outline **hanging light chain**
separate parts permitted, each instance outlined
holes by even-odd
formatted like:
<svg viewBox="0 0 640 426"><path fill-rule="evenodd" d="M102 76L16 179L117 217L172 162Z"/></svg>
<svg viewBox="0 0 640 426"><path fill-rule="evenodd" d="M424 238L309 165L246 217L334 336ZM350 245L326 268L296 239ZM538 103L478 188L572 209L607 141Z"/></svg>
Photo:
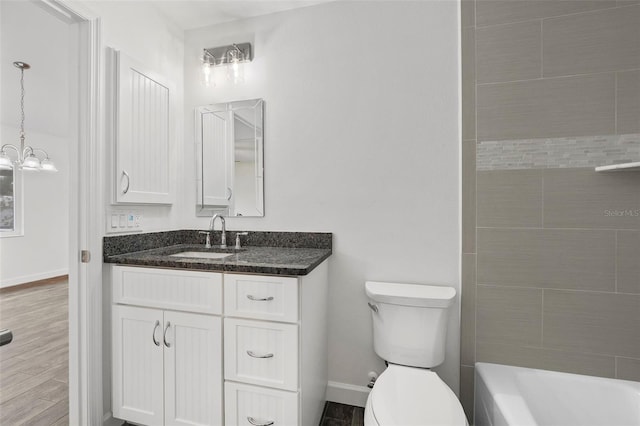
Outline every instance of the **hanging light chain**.
<svg viewBox="0 0 640 426"><path fill-rule="evenodd" d="M25 149L24 148L25 133L24 128L25 117L24 102L25 95L24 82L24 67L21 67L21 81L20 79L21 87L21 121L20 130L21 150Z"/></svg>

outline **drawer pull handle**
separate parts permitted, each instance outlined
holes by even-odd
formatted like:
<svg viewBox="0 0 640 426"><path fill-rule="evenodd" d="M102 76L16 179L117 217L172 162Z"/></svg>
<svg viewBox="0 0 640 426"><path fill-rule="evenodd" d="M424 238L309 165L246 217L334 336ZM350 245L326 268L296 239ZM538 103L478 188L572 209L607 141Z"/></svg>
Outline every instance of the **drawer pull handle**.
<svg viewBox="0 0 640 426"><path fill-rule="evenodd" d="M274 298L273 296L269 296L264 298L259 298L252 295L247 295L247 297L249 300L256 301L270 301L274 300Z"/></svg>
<svg viewBox="0 0 640 426"><path fill-rule="evenodd" d="M250 350L247 350L247 354L252 357L255 358L273 358L274 356L274 354L272 353L268 353L263 355L259 355Z"/></svg>
<svg viewBox="0 0 640 426"><path fill-rule="evenodd" d="M250 424L256 426L269 426L274 425L274 421L258 422L255 418L248 416L247 419Z"/></svg>
<svg viewBox="0 0 640 426"><path fill-rule="evenodd" d="M168 321L165 328L163 335L163 337L164 345L168 348L172 347L171 346L171 344L167 342L166 336L167 332L171 325L169 321Z"/></svg>
<svg viewBox="0 0 640 426"><path fill-rule="evenodd" d="M152 335L153 342L156 346L160 346L160 342L157 341L155 335L157 329L160 325L160 321L158 320L156 320Z"/></svg>

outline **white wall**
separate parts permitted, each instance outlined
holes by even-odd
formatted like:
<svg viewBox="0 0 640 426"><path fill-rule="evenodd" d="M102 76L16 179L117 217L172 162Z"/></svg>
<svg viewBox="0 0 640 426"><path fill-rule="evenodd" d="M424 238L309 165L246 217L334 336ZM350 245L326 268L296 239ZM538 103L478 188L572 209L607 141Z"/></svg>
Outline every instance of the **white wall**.
<svg viewBox="0 0 640 426"><path fill-rule="evenodd" d="M182 175L183 118L181 111L183 103L183 32L172 25L156 10L150 2L142 1L96 1L86 0L81 2L82 6L101 19L101 34L103 46L119 50L145 65L148 69L161 74L175 87L171 94L175 108L171 121L171 140L173 148L170 158L175 159L175 177ZM144 230L149 231L173 229L177 226L179 214L175 206L136 206L135 210L144 213ZM110 206L113 187L111 179L112 166L107 156L112 147L110 142L105 141L105 207ZM101 64L106 67L104 59Z"/></svg>
<svg viewBox="0 0 640 426"><path fill-rule="evenodd" d="M58 20L30 2L13 2L1 1L0 6L1 11L0 38L0 140L2 144L10 143L19 147L20 97L20 71L12 65L14 61L24 61L33 67L25 72L25 131L27 144L47 151L60 171L56 173L23 173L24 215L24 235L0 239L0 287L4 287L66 274L68 267L69 121L69 51L71 34L68 25Z"/></svg>
<svg viewBox="0 0 640 426"><path fill-rule="evenodd" d="M458 21L456 2L441 1L397 2L335 2L186 32L185 37L185 190L182 194L182 228L206 227L208 219L194 217L195 183L193 136L193 109L197 105L260 97L265 99L265 218L228 218L228 229L326 231L334 233L334 250L330 265L330 366L330 380L363 387L369 370L383 371L385 365L373 352L370 314L363 289L365 280L382 280L449 285L459 290L459 238ZM200 83L198 58L203 48L244 41L252 41L256 59L246 67L247 83L240 87L221 86L207 90ZM458 304L452 311L446 363L438 370L453 389L458 390L459 338Z"/></svg>

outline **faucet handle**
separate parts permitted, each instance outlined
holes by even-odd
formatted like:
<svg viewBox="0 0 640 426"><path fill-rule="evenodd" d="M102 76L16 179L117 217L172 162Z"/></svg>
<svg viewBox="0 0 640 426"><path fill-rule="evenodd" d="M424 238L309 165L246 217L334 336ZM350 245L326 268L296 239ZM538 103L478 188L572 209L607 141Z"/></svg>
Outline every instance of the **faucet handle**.
<svg viewBox="0 0 640 426"><path fill-rule="evenodd" d="M210 236L211 232L209 231L199 231L199 234L206 234L206 239L205 248L211 248L211 243Z"/></svg>

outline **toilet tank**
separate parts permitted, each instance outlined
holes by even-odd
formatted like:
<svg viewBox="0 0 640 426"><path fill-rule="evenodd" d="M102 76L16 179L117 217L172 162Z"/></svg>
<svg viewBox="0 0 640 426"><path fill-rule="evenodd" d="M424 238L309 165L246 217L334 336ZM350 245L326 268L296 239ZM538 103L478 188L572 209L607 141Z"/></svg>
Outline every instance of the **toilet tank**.
<svg viewBox="0 0 640 426"><path fill-rule="evenodd" d="M448 316L448 309L453 303L456 293L451 287L369 281L364 285L372 312L374 349L379 356L390 363L423 368L430 368L439 365L444 361Z"/></svg>

